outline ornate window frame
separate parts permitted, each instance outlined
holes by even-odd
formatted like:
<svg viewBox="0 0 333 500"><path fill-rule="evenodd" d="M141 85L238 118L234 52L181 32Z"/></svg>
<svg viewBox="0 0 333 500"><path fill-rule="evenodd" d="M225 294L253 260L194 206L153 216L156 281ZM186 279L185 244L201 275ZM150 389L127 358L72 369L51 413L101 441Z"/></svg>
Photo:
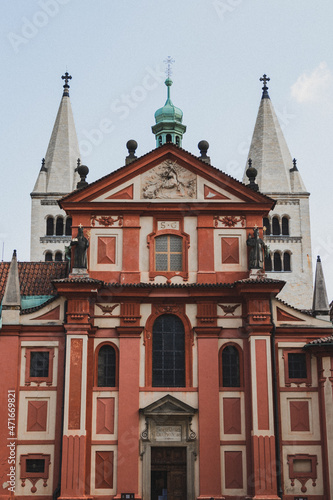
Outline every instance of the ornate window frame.
<svg viewBox="0 0 333 500"><path fill-rule="evenodd" d="M184 390L188 387L192 387L193 381L192 365L193 335L193 330L190 322L185 313L185 306L182 304L154 304L153 307L152 313L147 320L144 333L145 357L146 361L145 366L145 386L153 389L152 382L152 349L153 345L152 336L154 321L160 316L166 314L172 314L178 317L183 323L185 335L185 383ZM161 389L165 390L169 388L154 387L155 391ZM170 388L171 390L176 388Z"/></svg>
<svg viewBox="0 0 333 500"><path fill-rule="evenodd" d="M46 487L47 485L47 480L49 479L49 475L50 455L46 454L28 454L20 456L20 472L21 486L25 486L27 478L32 484L31 492L34 493L37 491L36 484L39 479L43 479L43 486ZM27 460L44 460L44 472L27 472Z"/></svg>
<svg viewBox="0 0 333 500"><path fill-rule="evenodd" d="M26 365L25 368L25 385L28 386L33 382L39 385L44 382L48 385L52 385L53 375L53 368L54 348L50 347L41 347L26 347L25 350ZM48 377L34 377L30 376L31 354L33 352L48 352L49 354Z"/></svg>
<svg viewBox="0 0 333 500"><path fill-rule="evenodd" d="M304 352L304 350L300 348L296 348L294 349L287 349L283 351L284 366L285 380L285 386L290 387L292 383L297 385L302 384L306 384L306 386L312 386L311 367L311 359L309 353ZM289 366L288 362L289 354L296 354L299 353L305 355L306 364L307 376L306 378L290 378L289 373Z"/></svg>
<svg viewBox="0 0 333 500"><path fill-rule="evenodd" d="M189 276L188 265L188 250L190 246L190 236L184 232L184 221L182 217L176 217L172 216L170 217L164 216L166 217L154 217L153 226L153 232L147 235L147 245L149 249L149 278L152 282L156 276L164 276L169 280L175 276L181 276L186 282ZM156 271L155 262L155 238L164 235L174 235L182 238L182 243L183 267L182 271ZM174 229L172 226L174 223Z"/></svg>
<svg viewBox="0 0 333 500"><path fill-rule="evenodd" d="M301 454L297 454L293 455L287 455L287 461L289 468L289 478L291 481L291 486L294 486L296 478L302 485L301 489L302 493L306 493L307 489L305 485L308 480L312 479L312 486L316 486L317 474L317 468L318 460L317 455ZM303 472L294 470L294 463L297 461L302 461L302 460L311 462L311 471L307 471Z"/></svg>

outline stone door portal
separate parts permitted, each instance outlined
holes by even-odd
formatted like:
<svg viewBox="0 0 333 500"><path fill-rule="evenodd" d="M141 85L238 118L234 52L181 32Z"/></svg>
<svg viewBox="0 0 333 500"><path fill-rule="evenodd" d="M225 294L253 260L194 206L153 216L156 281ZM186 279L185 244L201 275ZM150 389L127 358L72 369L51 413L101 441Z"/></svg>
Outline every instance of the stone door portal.
<svg viewBox="0 0 333 500"><path fill-rule="evenodd" d="M186 487L187 477L186 447L151 447L151 500L184 500L187 496Z"/></svg>

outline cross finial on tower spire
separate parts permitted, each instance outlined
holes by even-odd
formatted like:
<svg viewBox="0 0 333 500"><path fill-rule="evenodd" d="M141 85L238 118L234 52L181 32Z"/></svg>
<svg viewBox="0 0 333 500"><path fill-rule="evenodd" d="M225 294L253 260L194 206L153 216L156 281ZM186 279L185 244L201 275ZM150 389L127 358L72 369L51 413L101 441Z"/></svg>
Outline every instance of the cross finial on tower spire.
<svg viewBox="0 0 333 500"><path fill-rule="evenodd" d="M65 84L63 86L64 90L63 95L65 96L69 96L69 92L68 90L70 87L68 83L68 81L72 79L72 76L66 71L65 75L62 75L61 77L64 81L65 79Z"/></svg>
<svg viewBox="0 0 333 500"><path fill-rule="evenodd" d="M167 66L166 70L165 70L167 78L169 79L170 78L172 74L172 70L171 65L176 61L170 56L168 56L164 61L164 62Z"/></svg>
<svg viewBox="0 0 333 500"><path fill-rule="evenodd" d="M259 80L263 82L264 84L264 86L262 88L263 91L262 98L269 98L268 89L266 83L270 81L270 79L265 73Z"/></svg>

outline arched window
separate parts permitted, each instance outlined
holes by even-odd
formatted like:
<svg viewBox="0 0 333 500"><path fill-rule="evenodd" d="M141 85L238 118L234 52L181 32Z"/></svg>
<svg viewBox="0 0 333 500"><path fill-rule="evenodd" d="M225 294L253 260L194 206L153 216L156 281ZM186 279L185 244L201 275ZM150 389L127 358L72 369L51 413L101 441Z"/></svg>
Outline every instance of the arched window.
<svg viewBox="0 0 333 500"><path fill-rule="evenodd" d="M50 236L54 235L54 221L53 217L48 217L46 223L46 235Z"/></svg>
<svg viewBox="0 0 333 500"><path fill-rule="evenodd" d="M282 267L281 256L279 252L275 252L274 255L274 271L282 271Z"/></svg>
<svg viewBox="0 0 333 500"><path fill-rule="evenodd" d="M62 236L64 233L64 222L62 217L57 217L56 222L56 235L58 236Z"/></svg>
<svg viewBox="0 0 333 500"><path fill-rule="evenodd" d="M222 351L222 387L240 387L241 383L240 370L240 362L238 349L232 345L227 345Z"/></svg>
<svg viewBox="0 0 333 500"><path fill-rule="evenodd" d="M267 272L272 271L272 260L271 255L267 255L269 256L265 257L265 271Z"/></svg>
<svg viewBox="0 0 333 500"><path fill-rule="evenodd" d="M155 271L183 271L183 240L180 236L172 235L163 235L155 238Z"/></svg>
<svg viewBox="0 0 333 500"><path fill-rule="evenodd" d="M53 260L52 252L46 252L45 255L45 262L49 262Z"/></svg>
<svg viewBox="0 0 333 500"><path fill-rule="evenodd" d="M72 219L73 218L69 217L66 219L65 234L67 236L71 236Z"/></svg>
<svg viewBox="0 0 333 500"><path fill-rule="evenodd" d="M158 139L159 146L163 145L162 144L162 136L159 136Z"/></svg>
<svg viewBox="0 0 333 500"><path fill-rule="evenodd" d="M171 134L167 134L166 137L166 142L171 142L172 141L172 137Z"/></svg>
<svg viewBox="0 0 333 500"><path fill-rule="evenodd" d="M282 220L282 235L289 235L289 221L288 217L283 217Z"/></svg>
<svg viewBox="0 0 333 500"><path fill-rule="evenodd" d="M110 345L103 345L99 350L98 355L97 378L97 383L98 387L116 387L116 352L114 348Z"/></svg>
<svg viewBox="0 0 333 500"><path fill-rule="evenodd" d="M265 217L264 219L263 217L263 225L266 229L266 230L264 234L266 235L270 235L271 234L271 230L270 223L269 219Z"/></svg>
<svg viewBox="0 0 333 500"><path fill-rule="evenodd" d="M185 335L184 326L182 322L176 315L166 314L158 317L154 323L153 328L152 351L152 387L185 387Z"/></svg>
<svg viewBox="0 0 333 500"><path fill-rule="evenodd" d="M62 252L59 252L59 251L55 253L55 261L62 261Z"/></svg>
<svg viewBox="0 0 333 500"><path fill-rule="evenodd" d="M291 271L291 256L289 252L285 252L283 256L283 267L284 271Z"/></svg>
<svg viewBox="0 0 333 500"><path fill-rule="evenodd" d="M180 140L179 136L176 136L176 145L180 146L178 145L180 145Z"/></svg>
<svg viewBox="0 0 333 500"><path fill-rule="evenodd" d="M272 220L272 229L273 235L279 235L281 234L280 229L280 223L278 217L274 216Z"/></svg>

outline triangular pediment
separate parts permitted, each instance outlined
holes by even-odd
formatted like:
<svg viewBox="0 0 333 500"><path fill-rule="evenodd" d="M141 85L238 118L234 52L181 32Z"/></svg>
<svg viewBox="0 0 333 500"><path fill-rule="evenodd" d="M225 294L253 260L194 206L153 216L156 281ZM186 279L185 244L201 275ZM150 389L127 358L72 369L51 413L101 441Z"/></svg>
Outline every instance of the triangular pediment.
<svg viewBox="0 0 333 500"><path fill-rule="evenodd" d="M207 164L185 151L172 144L167 144L154 150L146 155L91 184L79 191L74 192L64 198L61 202L63 208L78 202L108 205L119 204L122 200L128 203L159 203L163 202L206 203L239 203L271 202L269 198L248 188L243 184L212 166Z"/></svg>
<svg viewBox="0 0 333 500"><path fill-rule="evenodd" d="M189 405L170 395L167 395L162 398L140 410L145 416L149 416L168 415L168 416L175 415L191 416L195 414L197 410Z"/></svg>

